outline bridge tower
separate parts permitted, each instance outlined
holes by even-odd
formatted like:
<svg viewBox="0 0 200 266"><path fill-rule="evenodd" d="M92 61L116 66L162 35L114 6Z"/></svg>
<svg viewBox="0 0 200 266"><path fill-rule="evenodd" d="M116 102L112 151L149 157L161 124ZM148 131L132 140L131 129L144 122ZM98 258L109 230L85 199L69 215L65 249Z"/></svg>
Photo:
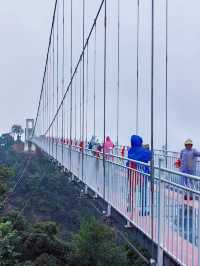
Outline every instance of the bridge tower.
<svg viewBox="0 0 200 266"><path fill-rule="evenodd" d="M25 143L24 150L27 151L31 152L35 152L36 149L34 144L31 143L30 140L32 136L34 127L34 119L26 119L25 137Z"/></svg>

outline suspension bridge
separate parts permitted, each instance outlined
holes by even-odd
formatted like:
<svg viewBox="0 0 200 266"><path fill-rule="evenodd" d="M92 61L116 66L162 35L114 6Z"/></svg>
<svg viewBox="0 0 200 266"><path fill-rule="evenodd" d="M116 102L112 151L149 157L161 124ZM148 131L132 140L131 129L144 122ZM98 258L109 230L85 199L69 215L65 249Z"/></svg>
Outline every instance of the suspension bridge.
<svg viewBox="0 0 200 266"><path fill-rule="evenodd" d="M121 85L122 75L126 75L126 69L121 70L121 62L125 51L120 49L122 39L120 18L122 1L118 0L112 8L107 0L99 1L90 24L87 20L87 9L88 1L80 0L80 5L75 7L74 1L56 0L53 15L45 66L37 114L32 134L26 138L46 153L50 158L56 161L84 184L86 194L88 189L92 190L95 197L101 197L107 204L107 215L112 215L112 209L114 209L127 220L127 226L134 226L157 246L157 265L163 265L163 254L170 256L177 264L186 265L200 265L200 180L200 163L197 162L196 176L182 174L175 166L176 161L179 157L179 153L168 151L168 18L168 0L166 0L166 40L165 61L166 67L165 76L166 80L165 87L166 96L165 100L165 148L161 150L154 149L154 74L155 70L154 49L155 34L154 29L154 0L150 1L150 21L149 62L150 118L150 149L153 153L153 157L150 163L145 163L133 161L136 167L129 167L127 155L128 148L120 142L121 127L122 121L120 114L127 101L123 103L121 99L126 92L126 87ZM140 108L139 102L140 92L140 57L141 1L137 0L135 6L136 10L135 47L135 94L134 101L130 100L132 116L135 116L133 134L140 134ZM89 148L88 144L91 136L99 136L99 143L103 143L113 129L114 135L110 137L116 140L115 147L106 153L104 146L101 150ZM77 40L75 36L77 32L75 22L75 12L79 12L82 27ZM192 180L190 188L182 184L183 177ZM77 41L81 41L78 55L73 51ZM113 24L112 30L109 21L110 17L115 18ZM132 83L132 76L127 75L128 83ZM114 61L110 60L110 52L114 54ZM110 16L108 12L113 8L114 15ZM111 40L112 33L115 37Z"/></svg>

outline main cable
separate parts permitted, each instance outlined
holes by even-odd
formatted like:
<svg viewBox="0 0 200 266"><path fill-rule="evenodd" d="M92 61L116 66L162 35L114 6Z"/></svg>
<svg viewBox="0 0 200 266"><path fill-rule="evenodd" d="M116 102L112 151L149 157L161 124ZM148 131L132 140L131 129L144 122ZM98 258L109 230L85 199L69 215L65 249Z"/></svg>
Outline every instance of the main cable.
<svg viewBox="0 0 200 266"><path fill-rule="evenodd" d="M97 20L98 19L104 3L105 1L106 0L102 0L102 1L99 8L93 24L91 28L87 38L85 42L84 48L80 55L79 59L73 72L72 78L71 79L68 85L64 94L64 96L60 103L60 104L50 124L44 135L46 135L49 130L56 119L57 116L59 112L66 97L71 85L72 81L73 80L79 66L82 60L83 54L84 53L90 39L93 31L95 27L95 24Z"/></svg>
<svg viewBox="0 0 200 266"><path fill-rule="evenodd" d="M54 7L52 23L51 27L49 40L47 52L46 57L45 67L43 77L42 83L42 87L40 93L39 102L37 111L36 118L33 131L32 137L34 136L37 123L39 114L40 107L42 102L42 97L44 89L44 85L46 73L47 64L48 60L49 54L52 38L52 36L54 25L56 13L58 0L55 0L55 4Z"/></svg>

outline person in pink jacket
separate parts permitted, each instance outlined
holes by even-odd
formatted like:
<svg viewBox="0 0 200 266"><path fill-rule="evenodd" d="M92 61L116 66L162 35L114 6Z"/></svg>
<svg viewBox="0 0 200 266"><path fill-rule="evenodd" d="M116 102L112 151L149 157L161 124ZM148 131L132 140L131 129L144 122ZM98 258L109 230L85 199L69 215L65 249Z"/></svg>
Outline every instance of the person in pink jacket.
<svg viewBox="0 0 200 266"><path fill-rule="evenodd" d="M106 140L104 144L104 150L106 154L111 154L113 150L114 146L113 142L112 141L108 135L106 138Z"/></svg>

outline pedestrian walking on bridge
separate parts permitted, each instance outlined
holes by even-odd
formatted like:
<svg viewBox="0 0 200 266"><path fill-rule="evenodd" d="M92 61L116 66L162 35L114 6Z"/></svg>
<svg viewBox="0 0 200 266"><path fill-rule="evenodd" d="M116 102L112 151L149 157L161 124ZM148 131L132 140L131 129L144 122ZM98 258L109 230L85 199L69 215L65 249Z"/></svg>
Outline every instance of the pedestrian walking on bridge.
<svg viewBox="0 0 200 266"><path fill-rule="evenodd" d="M191 139L187 139L184 144L185 144L185 148L180 152L180 171L183 173L191 175L196 175L197 161L197 157L200 157L200 152L193 148L193 142ZM193 183L191 179L187 177L183 176L182 184L188 187L192 187L193 185Z"/></svg>
<svg viewBox="0 0 200 266"><path fill-rule="evenodd" d="M140 163L140 162L147 163L151 160L152 156L152 152L148 149L143 146L143 139L139 136L134 134L131 138L131 147L128 151L128 158L131 159L127 164L129 168L129 191L130 205L132 212L134 206L139 207L140 213L140 215L149 215L148 200L148 190L149 180L147 174L149 174L149 166Z"/></svg>

